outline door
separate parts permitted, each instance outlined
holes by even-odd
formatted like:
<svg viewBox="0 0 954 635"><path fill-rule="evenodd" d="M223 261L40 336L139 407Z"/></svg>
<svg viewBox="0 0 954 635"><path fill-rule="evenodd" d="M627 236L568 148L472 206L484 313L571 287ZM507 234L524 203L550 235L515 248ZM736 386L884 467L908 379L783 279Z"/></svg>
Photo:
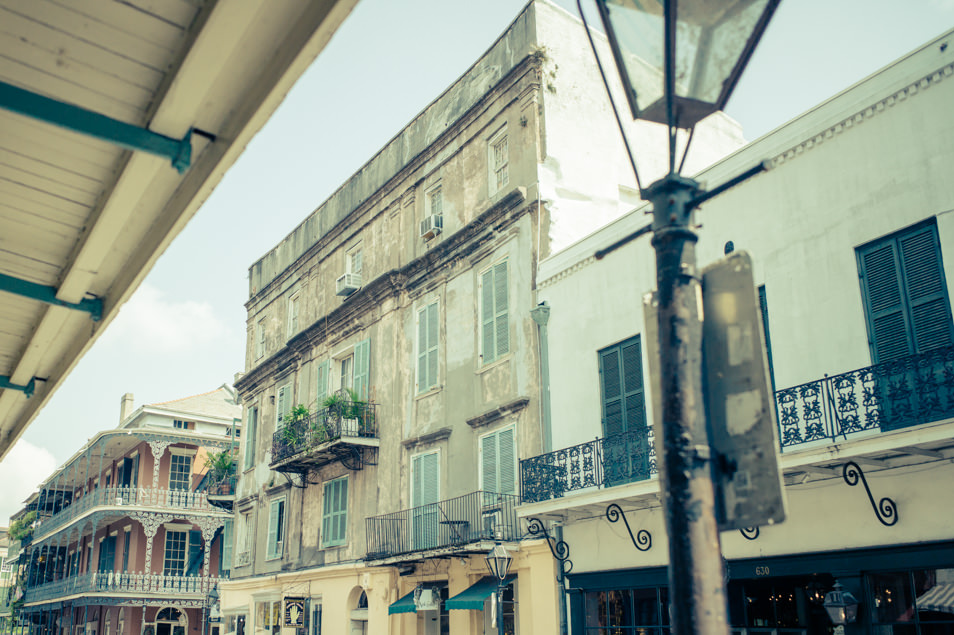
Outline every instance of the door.
<svg viewBox="0 0 954 635"><path fill-rule="evenodd" d="M412 460L412 516L414 549L419 550L438 546L439 524L439 452L435 451L430 453L417 455Z"/></svg>
<svg viewBox="0 0 954 635"><path fill-rule="evenodd" d="M637 336L599 351L599 362L602 408L604 485L609 486L646 479L649 475L649 429L646 422L641 357L641 337Z"/></svg>

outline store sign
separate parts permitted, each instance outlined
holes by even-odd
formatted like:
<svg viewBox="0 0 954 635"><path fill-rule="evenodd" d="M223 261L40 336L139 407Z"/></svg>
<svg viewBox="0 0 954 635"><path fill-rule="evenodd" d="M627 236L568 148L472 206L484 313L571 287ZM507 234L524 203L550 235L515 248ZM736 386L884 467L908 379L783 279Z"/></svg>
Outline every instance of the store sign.
<svg viewBox="0 0 954 635"><path fill-rule="evenodd" d="M284 619L283 626L290 627L296 627L300 628L304 626L305 604L305 599L300 597L286 597L284 607Z"/></svg>

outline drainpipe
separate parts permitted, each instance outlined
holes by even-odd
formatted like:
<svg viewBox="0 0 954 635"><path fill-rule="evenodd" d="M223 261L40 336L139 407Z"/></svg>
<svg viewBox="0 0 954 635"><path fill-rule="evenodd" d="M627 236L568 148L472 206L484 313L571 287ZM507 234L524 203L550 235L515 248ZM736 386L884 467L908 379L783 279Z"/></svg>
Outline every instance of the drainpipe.
<svg viewBox="0 0 954 635"><path fill-rule="evenodd" d="M542 439L543 453L552 452L552 436L551 423L550 392L547 325L550 313L550 307L545 300L529 312L530 316L538 326L541 356L540 364L541 374Z"/></svg>

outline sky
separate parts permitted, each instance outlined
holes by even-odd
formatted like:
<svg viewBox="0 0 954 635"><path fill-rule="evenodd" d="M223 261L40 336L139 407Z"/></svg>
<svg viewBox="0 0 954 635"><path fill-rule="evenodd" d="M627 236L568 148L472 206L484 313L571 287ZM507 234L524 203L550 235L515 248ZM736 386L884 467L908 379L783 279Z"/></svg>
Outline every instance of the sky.
<svg viewBox="0 0 954 635"><path fill-rule="evenodd" d="M0 463L0 526L41 482L98 431L118 426L122 394L133 393L137 407L206 392L228 382L243 369L248 267L278 243L488 49L525 5L524 0L362 0L195 216L162 257L118 317L75 368L12 451ZM754 140L954 26L954 0L783 0L725 111L742 124L747 139ZM558 4L576 14L576 1L558 0Z"/></svg>

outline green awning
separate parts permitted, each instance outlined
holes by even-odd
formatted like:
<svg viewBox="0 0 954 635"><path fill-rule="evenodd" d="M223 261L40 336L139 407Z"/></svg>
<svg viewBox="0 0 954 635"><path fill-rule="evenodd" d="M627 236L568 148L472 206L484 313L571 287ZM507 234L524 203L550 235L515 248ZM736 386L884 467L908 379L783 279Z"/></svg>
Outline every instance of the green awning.
<svg viewBox="0 0 954 635"><path fill-rule="evenodd" d="M388 615L403 613L411 613L416 612L413 595L414 595L414 591L413 590L396 601L389 606L388 611Z"/></svg>
<svg viewBox="0 0 954 635"><path fill-rule="evenodd" d="M488 576L481 579L464 591L445 601L444 605L446 609L450 610L454 609L463 610L483 610L485 601L497 588L498 582L496 578ZM511 575L505 580L505 585L509 585L517 576Z"/></svg>

